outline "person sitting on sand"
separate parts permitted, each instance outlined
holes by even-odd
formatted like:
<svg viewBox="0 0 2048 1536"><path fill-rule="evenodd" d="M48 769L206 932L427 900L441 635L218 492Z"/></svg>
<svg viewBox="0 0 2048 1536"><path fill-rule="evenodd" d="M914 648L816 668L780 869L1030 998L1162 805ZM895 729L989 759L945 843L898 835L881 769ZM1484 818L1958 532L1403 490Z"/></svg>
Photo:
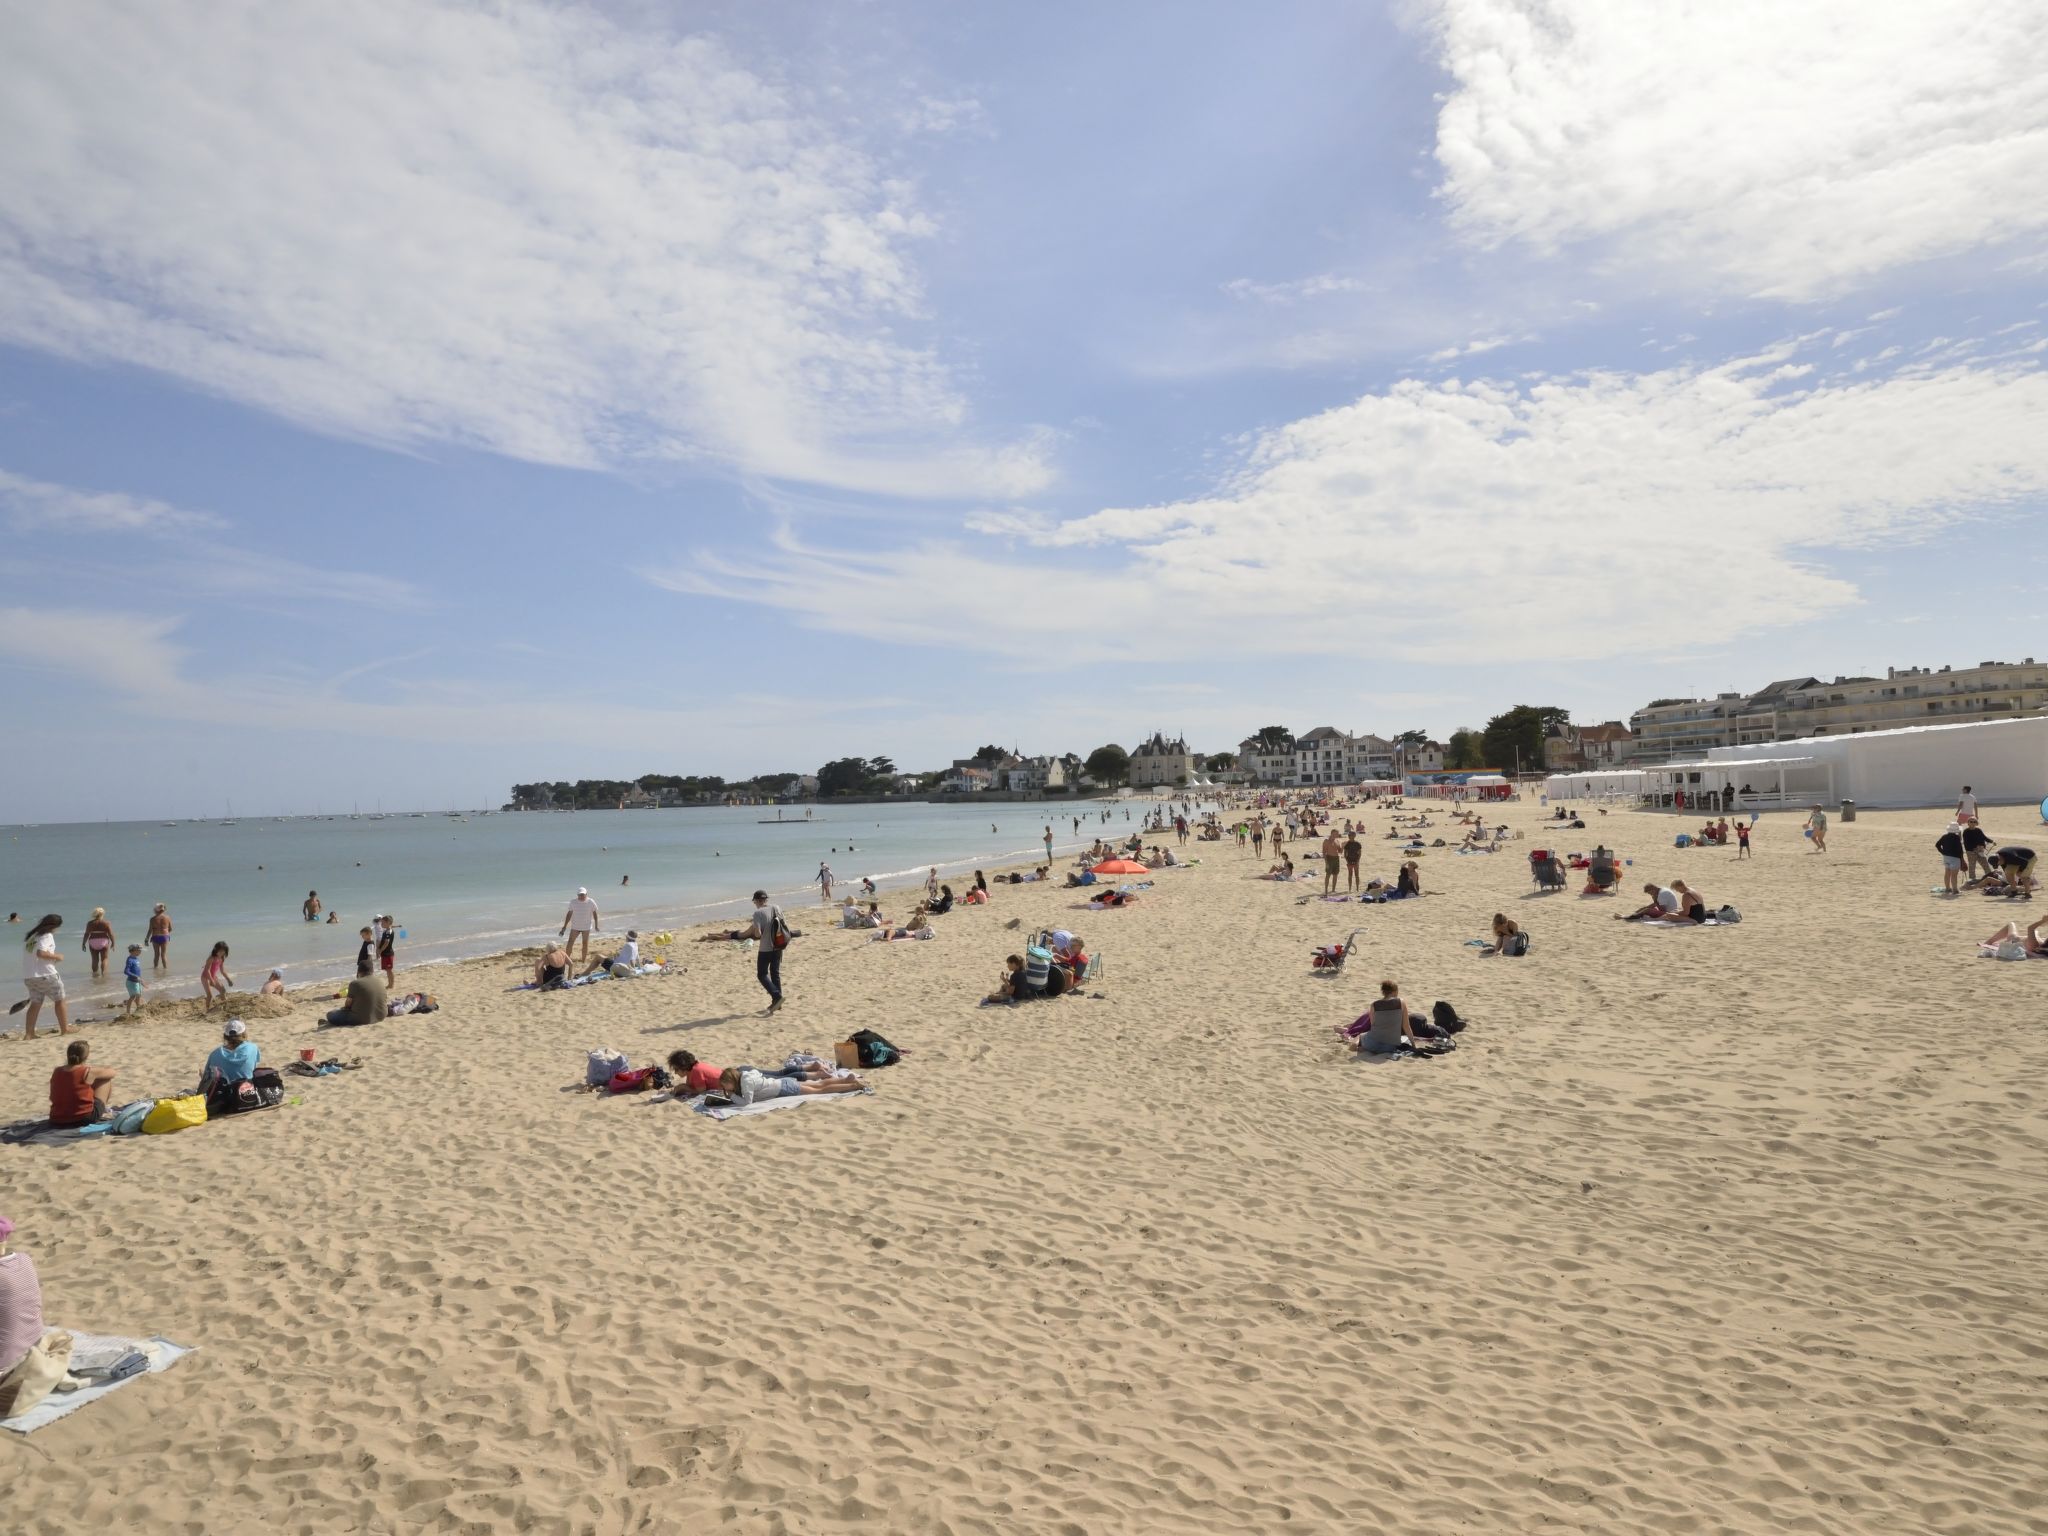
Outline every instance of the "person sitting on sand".
<svg viewBox="0 0 2048 1536"><path fill-rule="evenodd" d="M1681 898L1675 890L1664 888L1653 882L1644 884L1643 892L1652 899L1643 906L1628 914L1615 914L1616 920L1629 921L1643 920L1662 921L1677 921L1682 913Z"/></svg>
<svg viewBox="0 0 2048 1536"><path fill-rule="evenodd" d="M845 1093L865 1091L865 1085L858 1077L809 1079L796 1079L768 1074L749 1068L726 1068L720 1076L719 1090L722 1095L742 1107L787 1097Z"/></svg>
<svg viewBox="0 0 2048 1536"><path fill-rule="evenodd" d="M381 972L373 965L359 963L356 977L348 986L343 1007L326 1013L324 1022L331 1027L362 1026L383 1022L388 1014L388 990Z"/></svg>
<svg viewBox="0 0 2048 1536"><path fill-rule="evenodd" d="M91 1067L89 1063L90 1041L79 1039L68 1044L65 1064L53 1070L49 1087L50 1122L53 1127L66 1128L93 1123L106 1118L109 1112L108 1090L115 1076L113 1069Z"/></svg>
<svg viewBox="0 0 2048 1536"><path fill-rule="evenodd" d="M1025 993L1025 961L1021 955L1012 954L1006 957L1004 964L1005 968L995 990L983 1001L990 1003L1013 1002L1019 1000Z"/></svg>
<svg viewBox="0 0 2048 1536"><path fill-rule="evenodd" d="M240 1083L250 1081L260 1060L260 1046L248 1039L246 1027L239 1018L231 1018L224 1024L222 1043L209 1054L196 1092L212 1097L217 1090L230 1089Z"/></svg>
<svg viewBox="0 0 2048 1536"><path fill-rule="evenodd" d="M259 995L281 997L285 995L286 988L281 971L273 969L259 990Z"/></svg>
<svg viewBox="0 0 2048 1536"><path fill-rule="evenodd" d="M603 970L616 979L637 976L640 962L637 929L629 929L619 949L609 956L602 956L592 960L580 976L586 977Z"/></svg>
<svg viewBox="0 0 2048 1536"><path fill-rule="evenodd" d="M548 943L536 965L532 984L541 989L559 988L565 981L570 958L567 950L558 939ZM363 974L363 968L359 963L358 976Z"/></svg>
<svg viewBox="0 0 2048 1536"><path fill-rule="evenodd" d="M1400 866L1397 882L1397 892L1400 897L1419 897L1422 893L1419 871L1419 864L1414 861L1407 861Z"/></svg>
<svg viewBox="0 0 2048 1536"><path fill-rule="evenodd" d="M938 897L928 902L927 909L932 915L946 915L955 904L955 897L949 885L941 885Z"/></svg>
<svg viewBox="0 0 2048 1536"><path fill-rule="evenodd" d="M1366 1056L1388 1055L1416 1048L1416 1034L1423 1033L1423 1026L1415 1026L1393 980L1381 980L1380 997L1372 1003L1365 1014L1351 1024L1337 1028L1340 1036L1356 1041L1358 1054Z"/></svg>
<svg viewBox="0 0 2048 1536"><path fill-rule="evenodd" d="M1693 889L1683 880L1674 880L1672 889L1680 898L1679 914L1695 924L1703 924L1707 919L1709 911L1705 897Z"/></svg>
<svg viewBox="0 0 2048 1536"><path fill-rule="evenodd" d="M1491 927L1493 942L1481 951L1486 955L1521 955L1527 952L1528 945L1527 936L1518 923L1498 912L1493 915Z"/></svg>
<svg viewBox="0 0 2048 1536"><path fill-rule="evenodd" d="M682 1090L680 1097L690 1097L718 1090L725 1069L701 1060L689 1051L679 1049L670 1053L666 1061ZM832 1070L820 1065L807 1064L803 1066L761 1070L761 1075L804 1081L833 1080ZM743 1073L757 1070L747 1065L737 1069Z"/></svg>

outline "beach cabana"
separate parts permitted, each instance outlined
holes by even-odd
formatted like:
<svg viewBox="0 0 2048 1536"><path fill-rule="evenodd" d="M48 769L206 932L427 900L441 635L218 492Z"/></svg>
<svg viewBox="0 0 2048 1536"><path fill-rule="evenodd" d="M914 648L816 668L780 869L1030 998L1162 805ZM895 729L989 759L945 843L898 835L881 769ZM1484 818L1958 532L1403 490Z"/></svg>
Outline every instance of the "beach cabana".
<svg viewBox="0 0 2048 1536"><path fill-rule="evenodd" d="M1676 808L1681 793L1687 810L1711 797L1716 809L1730 808L1724 794L1732 788L1737 794L1733 808L1757 810L1832 803L1837 793L1836 763L1824 756L1802 755L1798 756L1762 756L1734 761L1702 760L1661 765L1643 770L1645 802L1654 808Z"/></svg>

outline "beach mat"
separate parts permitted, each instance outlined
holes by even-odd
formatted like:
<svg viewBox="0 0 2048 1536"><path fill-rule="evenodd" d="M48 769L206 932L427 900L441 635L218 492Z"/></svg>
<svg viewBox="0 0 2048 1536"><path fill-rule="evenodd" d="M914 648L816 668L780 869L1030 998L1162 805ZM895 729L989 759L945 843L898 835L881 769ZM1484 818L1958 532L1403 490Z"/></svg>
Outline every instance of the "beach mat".
<svg viewBox="0 0 2048 1536"><path fill-rule="evenodd" d="M69 1146L106 1139L103 1125L90 1131L85 1127L54 1128L46 1117L16 1122L0 1127L0 1145L15 1146Z"/></svg>
<svg viewBox="0 0 2048 1536"><path fill-rule="evenodd" d="M25 1414L0 1421L0 1428L26 1436L148 1375L161 1373L191 1352L193 1347L181 1346L159 1336L143 1339L109 1336L73 1331L73 1359L89 1352L117 1353L127 1348L141 1349L150 1357L146 1370L124 1380L86 1387L74 1392L54 1392Z"/></svg>

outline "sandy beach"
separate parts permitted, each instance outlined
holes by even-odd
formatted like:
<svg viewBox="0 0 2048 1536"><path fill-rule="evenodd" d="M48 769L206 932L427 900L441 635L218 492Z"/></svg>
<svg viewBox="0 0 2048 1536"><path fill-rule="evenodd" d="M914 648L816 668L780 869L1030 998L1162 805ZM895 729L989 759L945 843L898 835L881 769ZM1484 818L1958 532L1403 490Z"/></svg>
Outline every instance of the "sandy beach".
<svg viewBox="0 0 2048 1536"><path fill-rule="evenodd" d="M199 1352L30 1438L0 1436L12 1528L40 1536L106 1526L199 1532L1168 1531L2026 1532L2043 1530L2048 1195L2048 966L1977 959L1976 940L2039 904L1935 899L1942 811L1865 814L1812 855L1789 814L1763 818L1754 857L1670 846L1687 819L1621 812L1565 833L1525 802L1500 813L1526 836L1495 855L1426 854L1424 900L1371 908L1298 902L1249 852L1212 843L1123 912L1076 911L1077 893L1026 885L944 918L937 942L879 945L797 908L785 1012L770 1018L741 947L677 943L681 976L533 995L510 957L399 974L443 1003L435 1015L316 1035L324 998L249 1022L271 1064L311 1046L363 1067L293 1086L288 1106L168 1137L0 1149L0 1203L39 1266L51 1325L173 1338ZM864 1095L721 1124L665 1101L576 1095L588 1048L768 1064L866 1026L911 1052ZM1623 890L1674 875L1745 914L1740 927L1660 932L1611 922L1620 900L1532 894L1527 849L1603 841L1634 862ZM121 1099L190 1087L219 1028L187 1006L88 1031ZM1389 976L1417 1008L1443 997L1474 1022L1448 1058L1360 1064L1334 1039ZM1070 926L1107 962L1094 996L978 1010L1020 930ZM0 1043L0 1122L42 1113L61 1043ZM1465 946L1502 910L1532 931L1529 957L1492 960ZM1361 927L1362 951L1337 979L1311 974L1307 951ZM1368 875L1395 873L1384 810L1366 809ZM2041 835L2034 810L1993 807L1983 819L2000 841Z"/></svg>

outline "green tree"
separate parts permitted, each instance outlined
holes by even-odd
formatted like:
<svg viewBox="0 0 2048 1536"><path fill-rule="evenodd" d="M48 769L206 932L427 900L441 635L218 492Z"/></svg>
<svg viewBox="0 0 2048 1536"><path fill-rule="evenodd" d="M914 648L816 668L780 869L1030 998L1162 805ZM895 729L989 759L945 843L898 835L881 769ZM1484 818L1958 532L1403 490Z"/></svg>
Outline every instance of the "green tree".
<svg viewBox="0 0 2048 1536"><path fill-rule="evenodd" d="M1487 764L1509 773L1540 771L1544 763L1543 741L1545 733L1551 726L1569 723L1569 711L1552 706L1518 705L1489 721L1482 734L1480 745Z"/></svg>
<svg viewBox="0 0 2048 1536"><path fill-rule="evenodd" d="M1119 745L1110 744L1097 748L1085 761L1085 770L1097 784L1107 787L1116 787L1126 782L1129 774L1129 756Z"/></svg>
<svg viewBox="0 0 2048 1536"><path fill-rule="evenodd" d="M1208 756L1204 761L1205 768L1210 772L1228 772L1236 767L1236 756L1231 753L1219 753Z"/></svg>
<svg viewBox="0 0 2048 1536"><path fill-rule="evenodd" d="M1445 769L1472 769L1485 766L1480 735L1467 730L1458 730L1453 732L1446 744Z"/></svg>
<svg viewBox="0 0 2048 1536"><path fill-rule="evenodd" d="M1429 740L1428 733L1421 729L1409 729L1399 733L1392 739L1396 745L1413 749L1426 746Z"/></svg>
<svg viewBox="0 0 2048 1536"><path fill-rule="evenodd" d="M992 767L1011 755L1008 750L998 746L991 744L980 747L969 761L987 767Z"/></svg>
<svg viewBox="0 0 2048 1536"><path fill-rule="evenodd" d="M1263 727L1251 738L1261 753L1271 755L1291 751L1296 743L1292 733L1283 726L1269 725Z"/></svg>
<svg viewBox="0 0 2048 1536"><path fill-rule="evenodd" d="M866 791L871 777L867 760L859 757L848 757L827 763L818 770L819 794L823 796L858 794Z"/></svg>

